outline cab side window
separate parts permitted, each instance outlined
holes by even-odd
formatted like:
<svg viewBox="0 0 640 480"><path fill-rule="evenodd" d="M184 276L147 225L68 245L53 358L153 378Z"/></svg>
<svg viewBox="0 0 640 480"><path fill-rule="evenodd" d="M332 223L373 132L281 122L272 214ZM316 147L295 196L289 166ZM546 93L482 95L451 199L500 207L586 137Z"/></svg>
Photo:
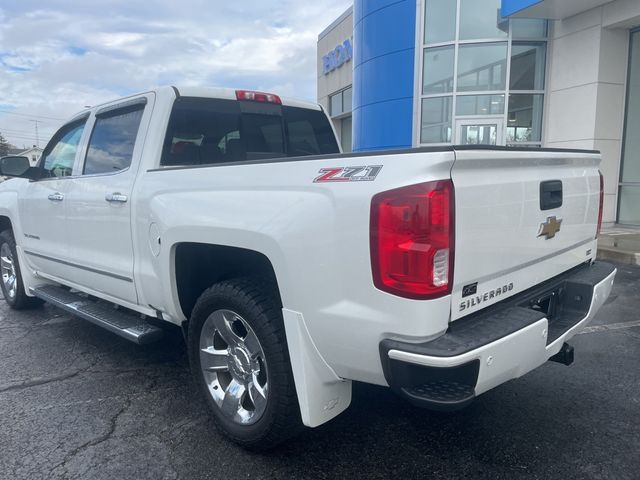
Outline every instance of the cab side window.
<svg viewBox="0 0 640 480"><path fill-rule="evenodd" d="M42 176L45 178L63 177L72 175L73 167L77 150L86 122L86 118L62 127L54 137L45 150L40 161L43 171Z"/></svg>
<svg viewBox="0 0 640 480"><path fill-rule="evenodd" d="M135 144L145 104L140 104L97 115L94 128L89 141L83 172L84 175L114 173L128 168L131 163Z"/></svg>

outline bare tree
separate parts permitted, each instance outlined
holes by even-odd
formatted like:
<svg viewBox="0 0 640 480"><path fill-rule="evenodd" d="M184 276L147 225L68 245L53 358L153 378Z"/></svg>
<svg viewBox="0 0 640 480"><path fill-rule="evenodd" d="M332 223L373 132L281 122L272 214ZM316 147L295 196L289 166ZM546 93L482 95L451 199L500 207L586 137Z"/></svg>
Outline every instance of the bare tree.
<svg viewBox="0 0 640 480"><path fill-rule="evenodd" d="M3 135L0 132L0 158L9 154L10 145Z"/></svg>

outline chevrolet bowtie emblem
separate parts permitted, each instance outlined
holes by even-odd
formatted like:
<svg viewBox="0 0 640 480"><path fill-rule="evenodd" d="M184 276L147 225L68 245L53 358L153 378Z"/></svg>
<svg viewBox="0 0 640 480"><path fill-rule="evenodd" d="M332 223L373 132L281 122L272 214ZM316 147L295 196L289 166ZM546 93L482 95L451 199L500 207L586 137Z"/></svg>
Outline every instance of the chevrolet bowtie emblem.
<svg viewBox="0 0 640 480"><path fill-rule="evenodd" d="M559 220L554 216L547 218L547 221L541 224L539 232L538 237L543 237L547 240L554 238L556 234L561 230L562 219Z"/></svg>

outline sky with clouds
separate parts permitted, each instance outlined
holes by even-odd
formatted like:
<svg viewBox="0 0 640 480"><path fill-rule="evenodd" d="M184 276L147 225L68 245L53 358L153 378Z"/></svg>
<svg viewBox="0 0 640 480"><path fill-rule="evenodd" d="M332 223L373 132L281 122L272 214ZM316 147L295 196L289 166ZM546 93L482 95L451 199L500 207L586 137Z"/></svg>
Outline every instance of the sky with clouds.
<svg viewBox="0 0 640 480"><path fill-rule="evenodd" d="M41 146L68 117L84 107L161 85L228 86L277 92L283 95L316 100L316 44L318 34L351 4L352 0L282 0L272 1L250 0L223 1L187 0L153 0L145 3L132 0L94 0L85 2L57 0L2 0L0 4L0 132L12 143L19 147L35 144L35 123L37 119Z"/></svg>

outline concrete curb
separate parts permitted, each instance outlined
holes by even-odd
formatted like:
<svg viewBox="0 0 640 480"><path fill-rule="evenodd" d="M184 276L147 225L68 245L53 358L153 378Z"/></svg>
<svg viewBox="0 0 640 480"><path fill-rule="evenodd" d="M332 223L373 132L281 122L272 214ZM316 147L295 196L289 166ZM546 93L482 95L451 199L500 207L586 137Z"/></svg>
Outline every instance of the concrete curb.
<svg viewBox="0 0 640 480"><path fill-rule="evenodd" d="M597 258L601 260L608 260L615 261L621 263L633 265L640 265L640 253L631 252L613 248L602 247L598 247Z"/></svg>

